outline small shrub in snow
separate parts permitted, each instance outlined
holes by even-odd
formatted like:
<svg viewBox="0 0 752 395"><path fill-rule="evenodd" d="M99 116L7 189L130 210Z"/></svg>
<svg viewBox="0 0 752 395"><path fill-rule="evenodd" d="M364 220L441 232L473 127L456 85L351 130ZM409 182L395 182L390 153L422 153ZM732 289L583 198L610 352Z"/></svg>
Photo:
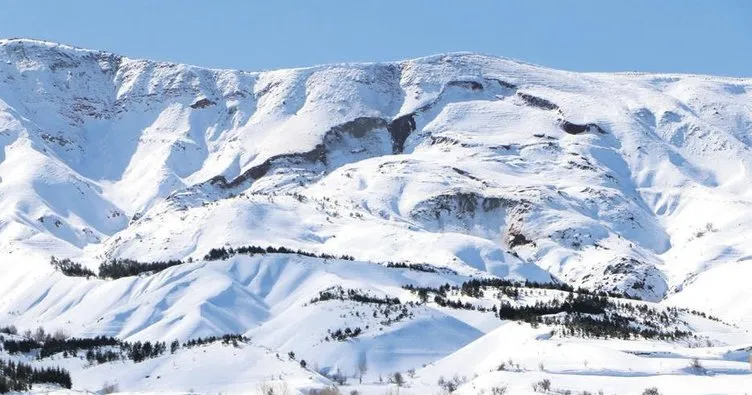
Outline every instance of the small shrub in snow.
<svg viewBox="0 0 752 395"><path fill-rule="evenodd" d="M170 350L171 354L174 354L180 347L180 343L178 340L174 340L170 345Z"/></svg>
<svg viewBox="0 0 752 395"><path fill-rule="evenodd" d="M316 389L310 390L308 394L311 395L340 395L342 394L340 390L335 386L331 386L321 389Z"/></svg>
<svg viewBox="0 0 752 395"><path fill-rule="evenodd" d="M336 383L340 385L345 385L347 382L347 376L341 372L338 371L325 376Z"/></svg>
<svg viewBox="0 0 752 395"><path fill-rule="evenodd" d="M690 364L690 369L691 369L697 373L702 373L705 371L704 367L698 358L693 358Z"/></svg>
<svg viewBox="0 0 752 395"><path fill-rule="evenodd" d="M390 382L394 383L395 384L399 387L403 386L405 384L405 380L400 372L395 372L390 378Z"/></svg>
<svg viewBox="0 0 752 395"><path fill-rule="evenodd" d="M548 379L544 379L534 384L532 386L534 392L549 392L551 389L551 381Z"/></svg>
<svg viewBox="0 0 752 395"><path fill-rule="evenodd" d="M368 369L367 359L365 355L361 355L360 359L358 361L358 365L357 367L359 375L359 383L363 384L362 383L363 378L366 373L367 373Z"/></svg>
<svg viewBox="0 0 752 395"><path fill-rule="evenodd" d="M286 384L282 383L282 384L263 383L258 386L258 393L261 395L290 395L290 391Z"/></svg>
<svg viewBox="0 0 752 395"><path fill-rule="evenodd" d="M460 378L456 375L450 380L446 380L441 376L438 381L438 385L447 393L452 393L456 391L459 386L463 384L467 381L467 377Z"/></svg>
<svg viewBox="0 0 752 395"><path fill-rule="evenodd" d="M98 393L103 395L107 394L111 394L119 392L118 384L114 383L108 383L106 382L103 386L98 392Z"/></svg>
<svg viewBox="0 0 752 395"><path fill-rule="evenodd" d="M0 327L0 333L2 333L10 335L16 335L18 334L18 330L17 329L14 325L9 325L11 326Z"/></svg>
<svg viewBox="0 0 752 395"><path fill-rule="evenodd" d="M325 341L335 340L338 341L345 341L350 338L353 338L358 336L362 333L362 329L358 327L351 329L350 327L346 327L344 330L340 329L333 331L329 330L329 336L325 337Z"/></svg>
<svg viewBox="0 0 752 395"><path fill-rule="evenodd" d="M45 332L44 328L40 326L37 329L34 333L32 337L32 340L39 342L43 342L47 339L47 335Z"/></svg>
<svg viewBox="0 0 752 395"><path fill-rule="evenodd" d="M502 386L498 387L492 387L491 390L491 395L505 395L507 392L507 387L505 386Z"/></svg>
<svg viewBox="0 0 752 395"><path fill-rule="evenodd" d="M651 387L646 389L642 392L642 395L660 395L660 394L659 390L655 387Z"/></svg>
<svg viewBox="0 0 752 395"><path fill-rule="evenodd" d="M58 329L51 335L51 338L58 341L62 341L68 338L69 336L64 330Z"/></svg>

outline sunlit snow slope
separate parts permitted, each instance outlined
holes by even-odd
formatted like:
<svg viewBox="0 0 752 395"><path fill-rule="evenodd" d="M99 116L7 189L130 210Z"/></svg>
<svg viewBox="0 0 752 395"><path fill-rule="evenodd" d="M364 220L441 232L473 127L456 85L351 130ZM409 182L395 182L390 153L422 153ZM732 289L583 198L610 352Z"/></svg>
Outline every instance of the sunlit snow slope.
<svg viewBox="0 0 752 395"><path fill-rule="evenodd" d="M186 337L238 331L252 333L274 348L311 343L285 333L285 312L333 283L318 266L299 275L289 263L241 258L218 265L199 261L213 247L250 245L277 246L355 257L354 269L335 269L336 276L351 275L354 287L394 294L402 284L398 274L375 264L393 261L424 263L453 270L428 281L458 283L461 276L486 275L541 281L557 281L700 309L752 330L752 305L736 303L750 298L752 189L752 80L685 75L572 73L479 54L449 54L391 63L333 65L263 72L219 70L144 60L39 41L0 39L0 314L0 323L60 325L77 334L109 334L127 338ZM144 279L107 281L64 278L48 264L51 255L71 258L93 268L106 259L129 258L145 261L190 258L197 262ZM400 366L438 359L480 337L498 324L424 310L414 323L456 341L437 351L433 343L399 360ZM325 356L321 363L353 365L354 361L336 361L336 353L312 347ZM398 332L378 342L388 350L401 347ZM357 350L351 350L343 358L357 358Z"/></svg>

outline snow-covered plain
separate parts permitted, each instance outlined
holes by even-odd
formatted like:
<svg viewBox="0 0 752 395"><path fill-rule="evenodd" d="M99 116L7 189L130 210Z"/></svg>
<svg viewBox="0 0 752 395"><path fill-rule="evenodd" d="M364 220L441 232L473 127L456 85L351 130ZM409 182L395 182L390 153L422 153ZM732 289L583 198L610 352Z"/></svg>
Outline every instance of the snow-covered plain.
<svg viewBox="0 0 752 395"><path fill-rule="evenodd" d="M122 391L252 392L272 380L300 390L331 383L314 370L352 375L364 359L370 368L359 390L380 395L388 390L378 377L416 369L402 393L438 393L438 378L468 377L458 392L472 394L507 384L511 393L531 393L533 382L548 378L560 390L634 394L653 386L668 394L746 393L752 386L746 351L752 344L751 242L752 190L752 80L690 75L571 73L478 54L447 54L393 63L336 65L253 73L130 59L117 55L31 40L0 40L0 315L0 325L63 330L71 336L113 335L128 341L185 339L229 333L244 333L252 342L236 349L214 344L135 364L87 366L70 358L41 361L70 368L76 390L96 390L115 380ZM722 322L687 315L685 324L704 341L602 340L546 335L553 328L500 320L490 314L423 304L402 286L456 285L479 275L545 282L559 280L596 290L622 292L657 307L678 306L710 313ZM71 258L94 269L105 259L128 258L144 261L177 259L193 261L152 275L106 280L62 276L48 264L52 256ZM334 286L412 302L408 318L386 323L372 305L347 301L311 302L319 293ZM207 262L202 259L211 248L245 245L278 246L356 258L352 261L273 254ZM362 335L345 341L326 341L329 329L367 326ZM428 264L446 269L431 273L383 266L386 261ZM291 350L309 363L308 371L284 357ZM688 368L693 357L703 362L704 374ZM496 371L500 363L512 359L519 368Z"/></svg>

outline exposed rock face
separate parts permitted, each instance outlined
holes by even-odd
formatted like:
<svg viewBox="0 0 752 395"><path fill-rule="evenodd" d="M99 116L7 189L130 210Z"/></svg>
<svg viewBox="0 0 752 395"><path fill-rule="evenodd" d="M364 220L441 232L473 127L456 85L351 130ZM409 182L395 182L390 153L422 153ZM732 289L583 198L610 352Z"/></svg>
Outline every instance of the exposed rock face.
<svg viewBox="0 0 752 395"><path fill-rule="evenodd" d="M583 133L588 132L593 132L606 133L601 127L596 124L592 123L584 124L575 124L565 120L562 120L560 123L561 128L566 132L574 135Z"/></svg>
<svg viewBox="0 0 752 395"><path fill-rule="evenodd" d="M532 106L540 108L546 110L551 110L555 111L559 110L559 106L545 99L538 97L522 92L517 92L517 95L526 103Z"/></svg>

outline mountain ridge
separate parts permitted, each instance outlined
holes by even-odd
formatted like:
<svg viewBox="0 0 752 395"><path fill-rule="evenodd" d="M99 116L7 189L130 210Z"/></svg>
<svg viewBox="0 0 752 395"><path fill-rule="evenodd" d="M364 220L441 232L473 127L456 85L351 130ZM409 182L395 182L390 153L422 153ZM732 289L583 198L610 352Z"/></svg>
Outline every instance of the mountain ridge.
<svg viewBox="0 0 752 395"><path fill-rule="evenodd" d="M181 65L214 71L236 71L246 73L259 73L282 70L305 70L338 66L369 66L381 64L392 64L434 59L439 57L478 56L500 60L543 69L554 70L564 73L603 75L612 75L674 77L694 77L721 80L748 82L752 77L719 75L712 74L690 73L659 72L634 70L624 71L579 71L560 69L515 58L489 53L462 50L445 52L401 59L378 61L348 62L337 62L295 67L287 67L251 70L239 68L218 68L214 67L168 60L160 60L122 55L115 51L101 50L49 40L24 37L12 37L10 38L0 38L0 45L15 43L41 45L71 49L77 51L100 53L130 60Z"/></svg>
<svg viewBox="0 0 752 395"><path fill-rule="evenodd" d="M704 340L703 357L736 372L739 362L731 347L745 347L752 319L752 309L734 302L752 296L745 281L752 269L748 264L752 186L752 79L688 75L567 72L474 53L445 54L395 62L340 64L257 72L247 72L132 59L112 54L29 40L0 40L0 295L0 324L65 330L72 336L116 336L130 340L172 340L240 333L268 349L297 352L332 372L353 370L366 355L380 375L436 362L422 371L435 382L451 363L508 334L549 353L559 340L579 350L585 342L552 316L512 326L497 311L540 304L564 297L565 290L520 286L511 297L509 285L465 286L481 279L517 280L524 284L568 284L585 298L585 308L609 316L590 293L627 296L609 308L638 305L647 311L671 311L670 325L697 338L667 340L668 346L637 339L589 343L587 347L619 349L608 355L607 369L642 347L670 348L687 359ZM93 271L103 262L183 262L163 270L115 279L70 277L49 263L66 257ZM307 253L234 256L218 261L205 258L212 249L237 249L251 244ZM675 365L665 374L681 379L683 370ZM349 262L311 255L355 257ZM552 357L553 362L571 368L572 361ZM479 373L480 365L468 362L468 369Z"/></svg>

